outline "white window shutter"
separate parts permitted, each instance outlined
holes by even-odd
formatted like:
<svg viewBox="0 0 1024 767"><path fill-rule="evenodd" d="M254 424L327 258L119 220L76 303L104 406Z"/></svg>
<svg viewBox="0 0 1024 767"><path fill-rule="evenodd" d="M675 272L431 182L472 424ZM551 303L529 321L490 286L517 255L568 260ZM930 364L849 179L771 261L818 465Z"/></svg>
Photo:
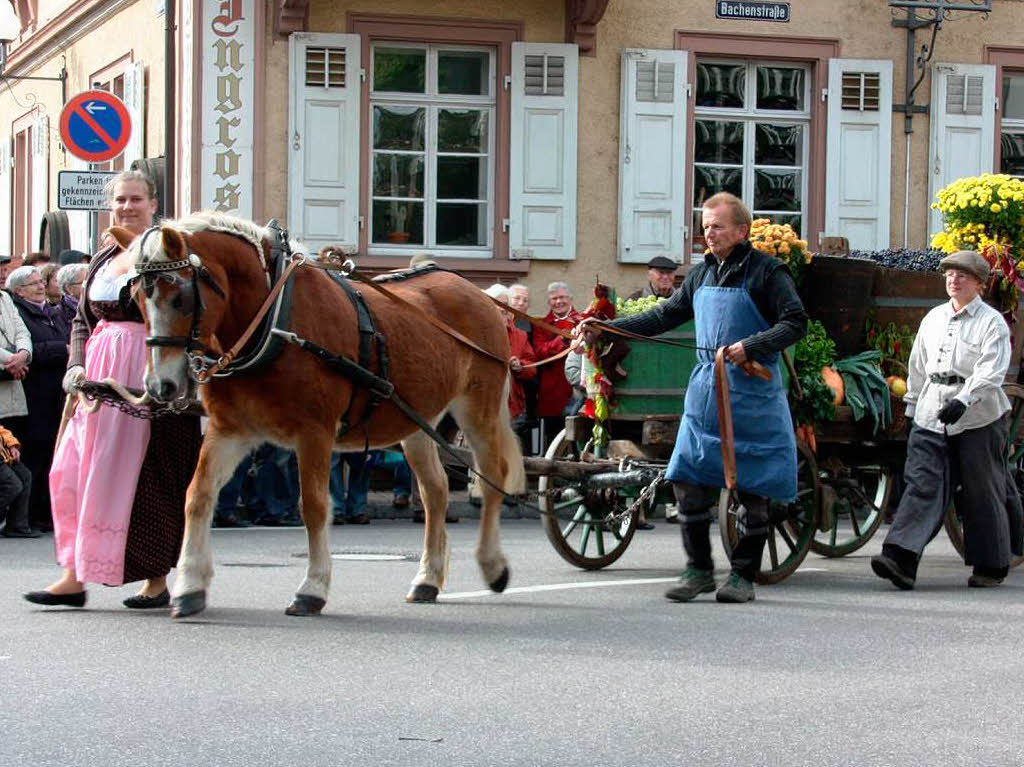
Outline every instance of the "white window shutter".
<svg viewBox="0 0 1024 767"><path fill-rule="evenodd" d="M13 214L12 207L12 153L11 138L8 134L0 138L0 255L11 255L12 249L12 232L11 219Z"/></svg>
<svg viewBox="0 0 1024 767"><path fill-rule="evenodd" d="M361 63L360 35L340 34L294 33L289 37L290 75L288 148L288 227L291 235L313 252L328 244L357 247L359 240L359 191Z"/></svg>
<svg viewBox="0 0 1024 767"><path fill-rule="evenodd" d="M929 164L929 186L930 235L943 230L942 212L930 209L938 191L957 179L992 171L994 162L995 91L996 68L992 65L936 64L932 69L931 126Z"/></svg>
<svg viewBox="0 0 1024 767"><path fill-rule="evenodd" d="M663 255L679 262L683 260L687 216L684 189L686 154L687 65L688 52L676 50L646 50L624 49L621 56L619 171L618 258L621 262L645 263L655 256Z"/></svg>
<svg viewBox="0 0 1024 767"><path fill-rule="evenodd" d="M578 49L575 44L512 43L511 101L509 246L511 258L558 259L574 259L576 254Z"/></svg>
<svg viewBox="0 0 1024 767"><path fill-rule="evenodd" d="M829 59L827 134L825 235L846 237L852 249L877 250L889 248L890 239L890 219L892 79L892 62L886 60Z"/></svg>
<svg viewBox="0 0 1024 767"><path fill-rule="evenodd" d="M131 134L123 155L125 169L130 168L132 161L145 158L145 99L144 68L141 62L131 62L124 73L124 101L130 117L131 125Z"/></svg>
<svg viewBox="0 0 1024 767"><path fill-rule="evenodd" d="M39 242L39 235L43 218L48 208L49 174L49 120L47 115L41 115L34 120L32 139L32 151L31 226L28 250L33 251L37 249Z"/></svg>

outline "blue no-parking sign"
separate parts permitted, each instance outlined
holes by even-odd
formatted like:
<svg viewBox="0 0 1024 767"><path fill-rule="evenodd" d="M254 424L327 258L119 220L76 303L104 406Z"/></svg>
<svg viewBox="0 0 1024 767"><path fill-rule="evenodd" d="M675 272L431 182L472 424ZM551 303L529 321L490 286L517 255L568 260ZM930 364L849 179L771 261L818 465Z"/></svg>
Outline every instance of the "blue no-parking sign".
<svg viewBox="0 0 1024 767"><path fill-rule="evenodd" d="M65 146L76 157L87 162L104 162L119 156L128 144L132 129L130 115L124 103L116 96L106 91L92 90L74 96L63 108L60 118L60 135Z"/></svg>

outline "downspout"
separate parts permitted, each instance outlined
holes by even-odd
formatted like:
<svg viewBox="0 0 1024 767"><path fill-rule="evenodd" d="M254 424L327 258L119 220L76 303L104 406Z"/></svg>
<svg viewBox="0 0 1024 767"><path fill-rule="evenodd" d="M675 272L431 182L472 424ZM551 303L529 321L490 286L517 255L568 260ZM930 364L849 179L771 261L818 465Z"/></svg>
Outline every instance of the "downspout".
<svg viewBox="0 0 1024 767"><path fill-rule="evenodd" d="M176 150L176 58L175 54L176 12L176 0L165 0L165 40L164 50L165 62L164 103L164 132L165 136L163 206L165 218L173 218L176 214L175 194Z"/></svg>

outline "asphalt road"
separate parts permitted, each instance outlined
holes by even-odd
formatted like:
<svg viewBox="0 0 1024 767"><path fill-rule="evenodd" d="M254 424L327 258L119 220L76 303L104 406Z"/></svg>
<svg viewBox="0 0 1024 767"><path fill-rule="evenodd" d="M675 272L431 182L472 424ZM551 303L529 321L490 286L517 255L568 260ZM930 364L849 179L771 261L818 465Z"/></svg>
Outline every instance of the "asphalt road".
<svg viewBox="0 0 1024 767"><path fill-rule="evenodd" d="M799 572L780 585L758 588L756 603L720 606L710 598L680 606L661 595L682 564L677 529L664 524L638 535L617 566L595 573L580 572L558 559L535 520L503 522L504 542L513 570L509 593L486 596L472 555L477 529L475 520L452 525L452 574L438 605L406 605L403 597L416 569L422 527L398 520L334 530L332 549L340 554L393 554L393 561L336 560L333 596L323 616L311 619L288 618L282 613L302 575L305 542L302 530L215 530L216 571L207 611L193 620L173 622L162 612L128 612L119 603L132 589L91 587L86 610L44 609L24 603L19 595L53 580L52 541L0 540L0 765L302 765L717 765L894 765L973 765L1018 767L1024 763L1021 702L1024 570L996 590L967 590L965 570L943 535L927 551L916 591L904 594L871 574L866 558L879 550L881 536L851 558L829 561L811 555Z"/></svg>

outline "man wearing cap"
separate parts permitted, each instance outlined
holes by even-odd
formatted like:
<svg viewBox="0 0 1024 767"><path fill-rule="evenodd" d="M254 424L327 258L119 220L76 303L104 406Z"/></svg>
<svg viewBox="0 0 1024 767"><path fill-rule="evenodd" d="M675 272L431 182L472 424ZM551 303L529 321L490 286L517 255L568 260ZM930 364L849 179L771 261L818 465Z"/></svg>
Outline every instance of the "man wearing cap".
<svg viewBox="0 0 1024 767"><path fill-rule="evenodd" d="M641 290L636 291L627 298L631 300L644 297L654 296L667 298L673 293L675 274L679 264L663 255L653 257L647 264L648 270L648 284Z"/></svg>
<svg viewBox="0 0 1024 767"><path fill-rule="evenodd" d="M965 562L974 568L967 584L972 587L998 586L1007 574L1011 548L1020 550L1020 540L1012 543L1007 506L1019 502L1012 487L1007 488L1007 412L1011 406L1002 386L1012 354L1008 326L999 312L982 301L981 295L991 268L984 257L975 251L961 251L943 258L939 267L945 271L946 290L951 300L931 310L921 322L910 356L905 411L913 420L908 440L904 478L907 485L880 554L870 560L874 573L906 591L913 588L922 551L939 529L953 492L960 485L955 502L964 519Z"/></svg>

